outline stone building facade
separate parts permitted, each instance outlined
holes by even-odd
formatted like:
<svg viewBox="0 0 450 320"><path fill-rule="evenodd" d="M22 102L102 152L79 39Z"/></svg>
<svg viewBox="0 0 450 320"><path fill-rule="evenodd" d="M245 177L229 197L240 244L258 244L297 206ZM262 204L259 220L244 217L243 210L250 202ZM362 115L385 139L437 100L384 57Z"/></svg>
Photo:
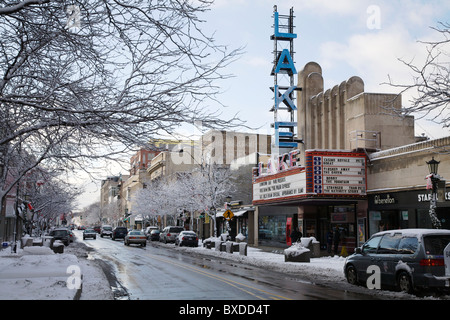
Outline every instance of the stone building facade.
<svg viewBox="0 0 450 320"><path fill-rule="evenodd" d="M402 104L400 95L380 93L368 93L364 91L364 83L361 78L354 76L330 88L325 90L321 67L314 61L306 64L298 76L299 87L303 90L299 92L298 103L298 136L303 140L304 144L298 144L303 154L306 149L354 150L359 148L373 151L386 149L403 145L414 143L414 117L410 116L400 117Z"/></svg>

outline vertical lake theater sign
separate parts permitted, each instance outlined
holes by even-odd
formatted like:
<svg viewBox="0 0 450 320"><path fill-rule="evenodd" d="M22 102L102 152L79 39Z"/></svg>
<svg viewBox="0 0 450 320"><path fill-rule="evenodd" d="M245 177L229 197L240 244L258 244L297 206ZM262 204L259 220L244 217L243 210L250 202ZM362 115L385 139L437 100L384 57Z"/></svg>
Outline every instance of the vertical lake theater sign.
<svg viewBox="0 0 450 320"><path fill-rule="evenodd" d="M360 199L366 197L366 154L344 151L320 150L309 150L305 151L306 166L301 166L298 159L299 150L295 150L279 155L272 155L265 168L261 162L253 171L253 204L258 205L284 203L312 198L319 198L326 199L343 197L344 198ZM271 89L275 92L274 106L272 110L274 114L274 133L275 147L271 152L296 148L295 129L297 125L294 114L296 107L294 101L293 92L300 89L294 85L294 76L297 72L293 61L293 41L297 36L293 31L294 27L293 22L294 17L292 8L289 15L279 15L274 5L274 34L271 38L274 42L274 64L271 75L274 76L274 85ZM288 75L289 81L288 85L281 86L278 81L278 74ZM287 110L290 121L280 121L278 111ZM278 50L278 42L288 44L289 49ZM279 90L285 90L282 94Z"/></svg>
<svg viewBox="0 0 450 320"><path fill-rule="evenodd" d="M344 198L361 199L366 197L366 154L342 151L309 150L305 151L306 166L300 166L295 156L300 152L295 150L287 154L278 157L275 161L271 159L267 164L265 169L262 163L254 170L253 189L253 205L273 204L296 201L313 198L317 199Z"/></svg>

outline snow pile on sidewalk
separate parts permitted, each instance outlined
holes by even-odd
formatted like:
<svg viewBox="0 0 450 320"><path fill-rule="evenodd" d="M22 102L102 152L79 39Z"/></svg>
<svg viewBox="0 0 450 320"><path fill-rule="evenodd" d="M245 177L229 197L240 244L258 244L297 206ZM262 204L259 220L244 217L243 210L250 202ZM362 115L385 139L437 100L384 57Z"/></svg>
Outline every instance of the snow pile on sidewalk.
<svg viewBox="0 0 450 320"><path fill-rule="evenodd" d="M72 253L55 254L50 248L35 246L17 250L17 253L11 253L10 247L0 251L0 300L71 300L75 299L88 300L98 299L103 301L112 299L111 291L103 271L92 260L80 259ZM65 252L80 250L76 242L65 248Z"/></svg>
<svg viewBox="0 0 450 320"><path fill-rule="evenodd" d="M301 274L313 282L341 281L346 282L343 270L345 258L340 256L329 257L311 258L309 263L289 262L285 262L285 258L283 254L277 254L265 251L258 248L248 247L247 256L239 255L239 253L230 254L225 252L216 251L213 249L206 249L199 243L199 248L178 248L181 250L192 250L198 253L229 259L237 262L244 263L254 266L272 270L283 273L290 273Z"/></svg>

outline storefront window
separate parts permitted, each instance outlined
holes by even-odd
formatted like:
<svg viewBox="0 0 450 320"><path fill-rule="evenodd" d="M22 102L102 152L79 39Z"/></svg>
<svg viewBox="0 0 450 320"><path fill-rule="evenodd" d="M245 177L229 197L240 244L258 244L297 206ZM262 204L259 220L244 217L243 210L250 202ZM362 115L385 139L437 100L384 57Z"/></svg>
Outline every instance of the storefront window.
<svg viewBox="0 0 450 320"><path fill-rule="evenodd" d="M354 205L348 205L344 206L336 206L332 207L330 214L330 221L333 227L333 228L337 226L343 231L346 237L355 237L355 230L354 226L355 220L355 209Z"/></svg>
<svg viewBox="0 0 450 320"><path fill-rule="evenodd" d="M433 227L429 213L429 209L417 209L417 213L418 225L419 228L433 228ZM438 218L441 222L443 230L444 229L449 229L450 227L450 218L449 220L450 214L450 209L445 207L441 208L437 207L439 208L436 208L436 213L438 217Z"/></svg>
<svg viewBox="0 0 450 320"><path fill-rule="evenodd" d="M285 244L286 242L286 227L287 215L279 215L275 216L259 216L259 226L258 230L259 234L258 236L261 244L271 245L280 244L280 243Z"/></svg>
<svg viewBox="0 0 450 320"><path fill-rule="evenodd" d="M407 218L407 214L397 211L369 211L369 231L370 235L381 231L388 230L400 229L400 216L402 216L402 219ZM404 221L408 220L401 220Z"/></svg>

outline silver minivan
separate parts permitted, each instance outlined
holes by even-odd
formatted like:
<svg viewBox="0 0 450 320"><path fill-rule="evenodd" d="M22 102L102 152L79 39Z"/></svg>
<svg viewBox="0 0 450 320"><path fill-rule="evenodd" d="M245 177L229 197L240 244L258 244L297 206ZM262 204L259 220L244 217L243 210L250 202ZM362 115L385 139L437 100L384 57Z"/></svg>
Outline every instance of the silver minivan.
<svg viewBox="0 0 450 320"><path fill-rule="evenodd" d="M184 231L184 228L179 226L166 226L160 234L159 242L165 242L163 243L171 242L175 243L175 241L177 237L180 232Z"/></svg>
<svg viewBox="0 0 450 320"><path fill-rule="evenodd" d="M379 271L381 287L395 287L400 291L412 293L421 289L429 289L445 291L450 291L450 277L445 276L445 268L443 251L450 241L450 230L436 229L404 229L400 230L392 230L379 232L375 234L359 248L355 248L355 253L347 258L344 265L344 272L348 282L352 284L367 284L369 278L375 273L374 269Z"/></svg>

